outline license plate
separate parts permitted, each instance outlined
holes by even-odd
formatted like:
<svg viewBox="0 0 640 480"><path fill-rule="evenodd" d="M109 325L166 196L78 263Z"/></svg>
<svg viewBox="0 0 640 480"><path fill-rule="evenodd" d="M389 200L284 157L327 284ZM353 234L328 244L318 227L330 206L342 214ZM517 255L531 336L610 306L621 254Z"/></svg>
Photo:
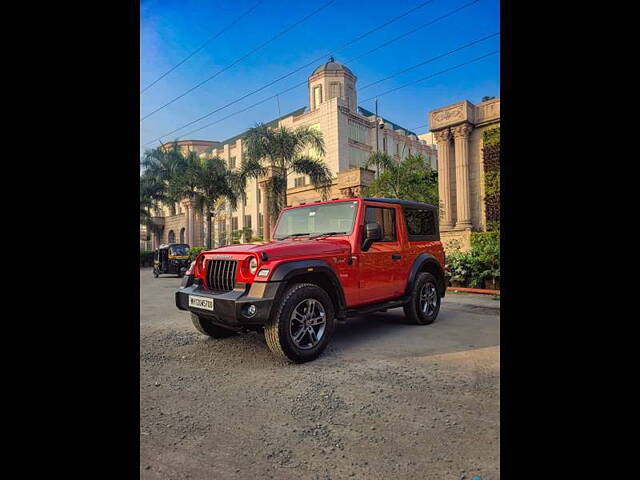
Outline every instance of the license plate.
<svg viewBox="0 0 640 480"><path fill-rule="evenodd" d="M213 311L214 309L214 302L212 298L196 296L189 295L189 306L192 307Z"/></svg>

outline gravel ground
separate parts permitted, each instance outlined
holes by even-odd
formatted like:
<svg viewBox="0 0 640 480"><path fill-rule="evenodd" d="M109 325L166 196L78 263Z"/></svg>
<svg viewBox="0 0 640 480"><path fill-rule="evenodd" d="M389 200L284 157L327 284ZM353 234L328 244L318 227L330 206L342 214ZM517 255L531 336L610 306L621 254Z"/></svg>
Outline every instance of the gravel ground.
<svg viewBox="0 0 640 480"><path fill-rule="evenodd" d="M176 310L172 294L181 281L174 277L153 278L150 269L140 269L140 431L141 479L236 479L259 478L292 479L407 479L470 480L478 475L484 480L499 479L499 301L477 295L447 294L437 321L428 327L403 324L402 308L354 319L338 327L332 342L319 360L301 365L286 364L270 354L262 335L252 333L215 341L196 332L187 313Z"/></svg>

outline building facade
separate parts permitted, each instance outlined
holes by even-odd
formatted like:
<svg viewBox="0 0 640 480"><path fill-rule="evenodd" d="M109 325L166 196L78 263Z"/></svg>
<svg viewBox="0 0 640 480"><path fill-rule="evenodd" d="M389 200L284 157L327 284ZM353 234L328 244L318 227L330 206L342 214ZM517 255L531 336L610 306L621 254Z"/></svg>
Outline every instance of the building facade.
<svg viewBox="0 0 640 480"><path fill-rule="evenodd" d="M445 245L456 243L463 249L468 249L470 244L470 232L475 231L485 231L487 227L484 200L484 173L482 152L484 131L500 125L500 99L491 99L475 105L466 100L429 112L429 125L437 143L438 157L438 181L441 217L440 222L441 236Z"/></svg>
<svg viewBox="0 0 640 480"><path fill-rule="evenodd" d="M295 128L302 126L315 128L323 134L325 145L325 154L322 158L334 175L334 181L329 198L335 199L360 195L363 187L371 183L375 175L374 171L362 168L370 154L376 150L388 153L395 160L402 161L407 155L421 153L435 168L437 153L436 146L418 138L416 134L357 105L357 78L350 69L332 59L316 68L308 78L308 105L269 122L268 126ZM246 194L235 211L228 208L214 219L212 244L216 246L231 243L232 232L251 231L251 236L271 239L272 227L269 223L268 208L263 187L265 179L250 179L247 183ZM193 246L204 245L207 234L203 213L188 201L184 201L172 210L166 209L155 220L162 229L162 234L153 240L153 246L173 240L182 241ZM223 141L208 141L186 140L178 142L179 147L187 151L195 151L202 155L220 156L231 168L239 168L243 158L243 133ZM312 187L308 177L290 175L288 181L287 200L290 206L321 200L321 194ZM307 154L318 156L311 149Z"/></svg>

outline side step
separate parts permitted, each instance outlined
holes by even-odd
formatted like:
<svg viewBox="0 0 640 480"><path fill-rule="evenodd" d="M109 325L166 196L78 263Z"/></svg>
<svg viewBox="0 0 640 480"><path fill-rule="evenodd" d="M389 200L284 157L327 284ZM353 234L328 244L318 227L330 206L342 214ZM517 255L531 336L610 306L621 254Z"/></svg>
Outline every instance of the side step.
<svg viewBox="0 0 640 480"><path fill-rule="evenodd" d="M394 300L372 305L368 305L360 308L348 309L344 312L344 317L352 317L394 308L400 307L408 303L411 297L402 297L402 298Z"/></svg>

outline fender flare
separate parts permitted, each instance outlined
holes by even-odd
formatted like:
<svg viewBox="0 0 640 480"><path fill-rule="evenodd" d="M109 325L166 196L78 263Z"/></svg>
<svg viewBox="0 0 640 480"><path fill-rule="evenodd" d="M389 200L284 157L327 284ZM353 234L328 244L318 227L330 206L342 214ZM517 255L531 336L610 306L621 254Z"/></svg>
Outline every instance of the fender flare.
<svg viewBox="0 0 640 480"><path fill-rule="evenodd" d="M331 284L336 290L338 294L337 298L338 308L336 315L341 311L346 310L346 302L342 286L333 268L324 260L319 259L307 260L291 261L280 263L275 269L270 279L270 282L280 282L276 295L276 299L281 295L287 282L297 276L312 273L318 273L327 276Z"/></svg>
<svg viewBox="0 0 640 480"><path fill-rule="evenodd" d="M429 253L423 252L417 256L412 265L409 274L406 290L406 295L410 295L415 283L416 276L423 268L427 264L432 264L435 266L438 273L436 279L440 285L440 296L444 298L446 290L445 277L443 268L435 257Z"/></svg>

